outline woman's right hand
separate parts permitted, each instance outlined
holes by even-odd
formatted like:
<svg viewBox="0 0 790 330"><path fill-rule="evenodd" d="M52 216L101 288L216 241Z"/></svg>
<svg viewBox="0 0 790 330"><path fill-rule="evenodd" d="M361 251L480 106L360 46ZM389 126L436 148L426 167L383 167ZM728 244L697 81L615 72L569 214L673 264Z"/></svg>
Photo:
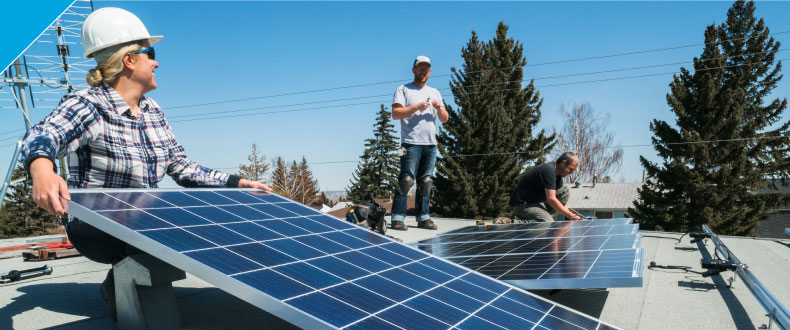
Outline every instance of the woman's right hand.
<svg viewBox="0 0 790 330"><path fill-rule="evenodd" d="M68 205L68 201L70 201L70 196L67 184L65 180L53 171L54 165L50 159L43 157L34 159L30 166L30 172L33 182L33 191L32 193L34 202L49 212L63 217L67 217Z"/></svg>

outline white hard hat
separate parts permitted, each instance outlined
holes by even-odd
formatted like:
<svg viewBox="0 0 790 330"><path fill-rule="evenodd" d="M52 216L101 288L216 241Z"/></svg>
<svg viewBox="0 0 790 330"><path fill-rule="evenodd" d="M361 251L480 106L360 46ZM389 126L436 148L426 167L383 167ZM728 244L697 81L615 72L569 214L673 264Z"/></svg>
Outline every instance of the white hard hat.
<svg viewBox="0 0 790 330"><path fill-rule="evenodd" d="M123 9L110 7L107 7L96 10L87 17L83 25L81 34L85 57L91 58L100 50L128 42L142 40L147 40L152 45L162 39L164 36L151 36L142 22L137 16Z"/></svg>

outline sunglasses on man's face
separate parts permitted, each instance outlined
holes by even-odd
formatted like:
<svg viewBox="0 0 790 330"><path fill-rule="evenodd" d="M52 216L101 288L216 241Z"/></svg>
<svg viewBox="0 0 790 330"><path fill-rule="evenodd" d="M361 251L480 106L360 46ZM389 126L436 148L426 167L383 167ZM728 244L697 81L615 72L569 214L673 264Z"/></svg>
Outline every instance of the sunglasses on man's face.
<svg viewBox="0 0 790 330"><path fill-rule="evenodd" d="M155 52L154 47L147 47L149 48L145 48L132 52L132 54L146 54L151 60L155 60Z"/></svg>

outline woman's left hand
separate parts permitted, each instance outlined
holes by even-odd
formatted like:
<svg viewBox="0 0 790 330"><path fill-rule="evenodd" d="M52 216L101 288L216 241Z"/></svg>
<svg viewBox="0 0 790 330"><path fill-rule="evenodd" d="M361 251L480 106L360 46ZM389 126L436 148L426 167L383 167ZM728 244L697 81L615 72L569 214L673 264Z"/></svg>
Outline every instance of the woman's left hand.
<svg viewBox="0 0 790 330"><path fill-rule="evenodd" d="M262 183L257 181L253 181L245 179L241 179L239 182L239 188L253 188L271 192L272 190L271 188Z"/></svg>

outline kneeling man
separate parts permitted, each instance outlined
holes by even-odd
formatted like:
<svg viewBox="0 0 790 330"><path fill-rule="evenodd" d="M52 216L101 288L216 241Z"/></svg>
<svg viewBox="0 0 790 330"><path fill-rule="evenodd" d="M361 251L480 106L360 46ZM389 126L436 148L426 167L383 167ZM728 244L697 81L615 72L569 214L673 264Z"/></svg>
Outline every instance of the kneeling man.
<svg viewBox="0 0 790 330"><path fill-rule="evenodd" d="M574 172L578 165L578 158L576 154L571 152L565 152L555 162L542 164L529 169L521 179L511 195L510 202L516 217L522 220L528 220L544 222L552 222L557 214L562 214L568 219L581 221L582 217L569 209L565 205L569 199L570 189L563 185L563 178Z"/></svg>

